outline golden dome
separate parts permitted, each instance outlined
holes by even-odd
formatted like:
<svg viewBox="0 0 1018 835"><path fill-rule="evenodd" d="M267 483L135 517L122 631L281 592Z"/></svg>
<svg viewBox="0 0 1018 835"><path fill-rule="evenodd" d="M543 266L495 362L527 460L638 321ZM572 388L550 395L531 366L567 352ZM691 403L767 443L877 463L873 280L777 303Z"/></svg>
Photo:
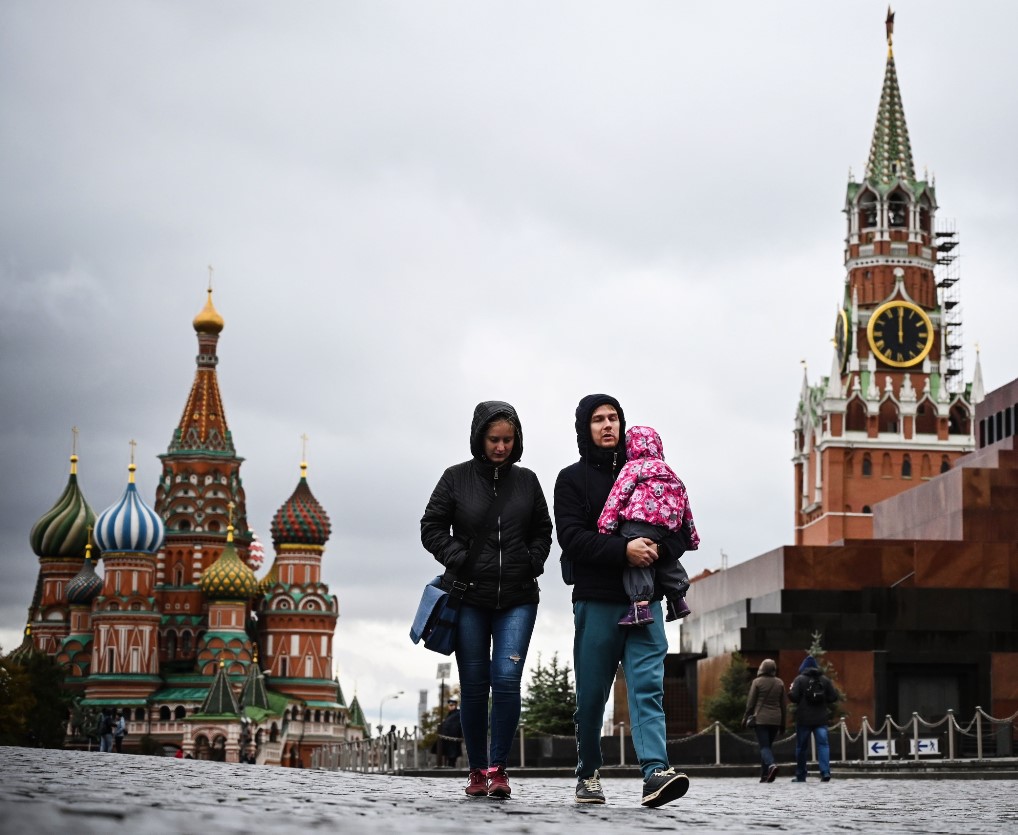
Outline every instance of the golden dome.
<svg viewBox="0 0 1018 835"><path fill-rule="evenodd" d="M254 573L238 556L233 541L233 526L229 525L228 530L227 543L220 557L202 573L199 583L201 589L206 595L216 599L229 600L244 600L255 595L258 590L258 582Z"/></svg>
<svg viewBox="0 0 1018 835"><path fill-rule="evenodd" d="M222 317L214 307L212 301L212 289L209 287L206 304L193 320L193 326L196 332L205 333L217 334L221 332L224 326L224 321Z"/></svg>

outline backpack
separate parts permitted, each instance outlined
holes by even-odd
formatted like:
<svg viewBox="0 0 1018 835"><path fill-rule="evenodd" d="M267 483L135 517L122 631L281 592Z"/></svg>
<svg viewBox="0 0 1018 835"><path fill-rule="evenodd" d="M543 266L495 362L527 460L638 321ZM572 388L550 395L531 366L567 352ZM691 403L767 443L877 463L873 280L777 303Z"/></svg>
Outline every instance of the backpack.
<svg viewBox="0 0 1018 835"><path fill-rule="evenodd" d="M810 677L804 689L804 695L805 699L808 703L818 705L827 703L826 689L820 676Z"/></svg>

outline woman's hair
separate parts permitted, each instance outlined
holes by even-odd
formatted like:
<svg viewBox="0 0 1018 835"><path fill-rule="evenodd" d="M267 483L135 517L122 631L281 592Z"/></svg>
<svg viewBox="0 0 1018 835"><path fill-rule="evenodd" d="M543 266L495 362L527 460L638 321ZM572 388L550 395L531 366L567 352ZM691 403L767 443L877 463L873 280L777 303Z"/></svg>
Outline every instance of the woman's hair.
<svg viewBox="0 0 1018 835"><path fill-rule="evenodd" d="M514 436L518 436L519 428L516 421L513 416L508 413L500 413L495 415L483 425L481 432L481 436L487 433L490 427L497 422L507 422L512 427Z"/></svg>

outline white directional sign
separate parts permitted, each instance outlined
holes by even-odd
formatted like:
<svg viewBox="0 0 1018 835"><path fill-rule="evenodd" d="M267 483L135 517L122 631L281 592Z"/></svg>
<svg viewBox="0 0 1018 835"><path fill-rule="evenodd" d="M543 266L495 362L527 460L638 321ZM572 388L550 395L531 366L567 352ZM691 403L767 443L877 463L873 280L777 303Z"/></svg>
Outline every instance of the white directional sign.
<svg viewBox="0 0 1018 835"><path fill-rule="evenodd" d="M918 752L920 756L925 755L935 755L939 754L939 738L919 738L918 742L914 739L910 739L910 754L914 755L918 746Z"/></svg>
<svg viewBox="0 0 1018 835"><path fill-rule="evenodd" d="M868 744L868 751L870 756L875 756L879 757L886 756L892 756L896 754L896 741L891 739L890 746L890 751L888 752L888 740L871 740Z"/></svg>

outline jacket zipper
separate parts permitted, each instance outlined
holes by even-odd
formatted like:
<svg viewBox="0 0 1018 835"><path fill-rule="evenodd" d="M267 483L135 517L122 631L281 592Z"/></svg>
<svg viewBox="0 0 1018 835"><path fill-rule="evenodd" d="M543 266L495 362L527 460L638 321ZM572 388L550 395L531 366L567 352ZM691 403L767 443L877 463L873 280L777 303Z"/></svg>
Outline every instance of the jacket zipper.
<svg viewBox="0 0 1018 835"><path fill-rule="evenodd" d="M496 520L496 528L498 548L498 577L496 599L496 608L500 608L501 602L502 557L501 544L501 513ZM497 500L498 475L499 473L497 466L494 471L493 490Z"/></svg>

